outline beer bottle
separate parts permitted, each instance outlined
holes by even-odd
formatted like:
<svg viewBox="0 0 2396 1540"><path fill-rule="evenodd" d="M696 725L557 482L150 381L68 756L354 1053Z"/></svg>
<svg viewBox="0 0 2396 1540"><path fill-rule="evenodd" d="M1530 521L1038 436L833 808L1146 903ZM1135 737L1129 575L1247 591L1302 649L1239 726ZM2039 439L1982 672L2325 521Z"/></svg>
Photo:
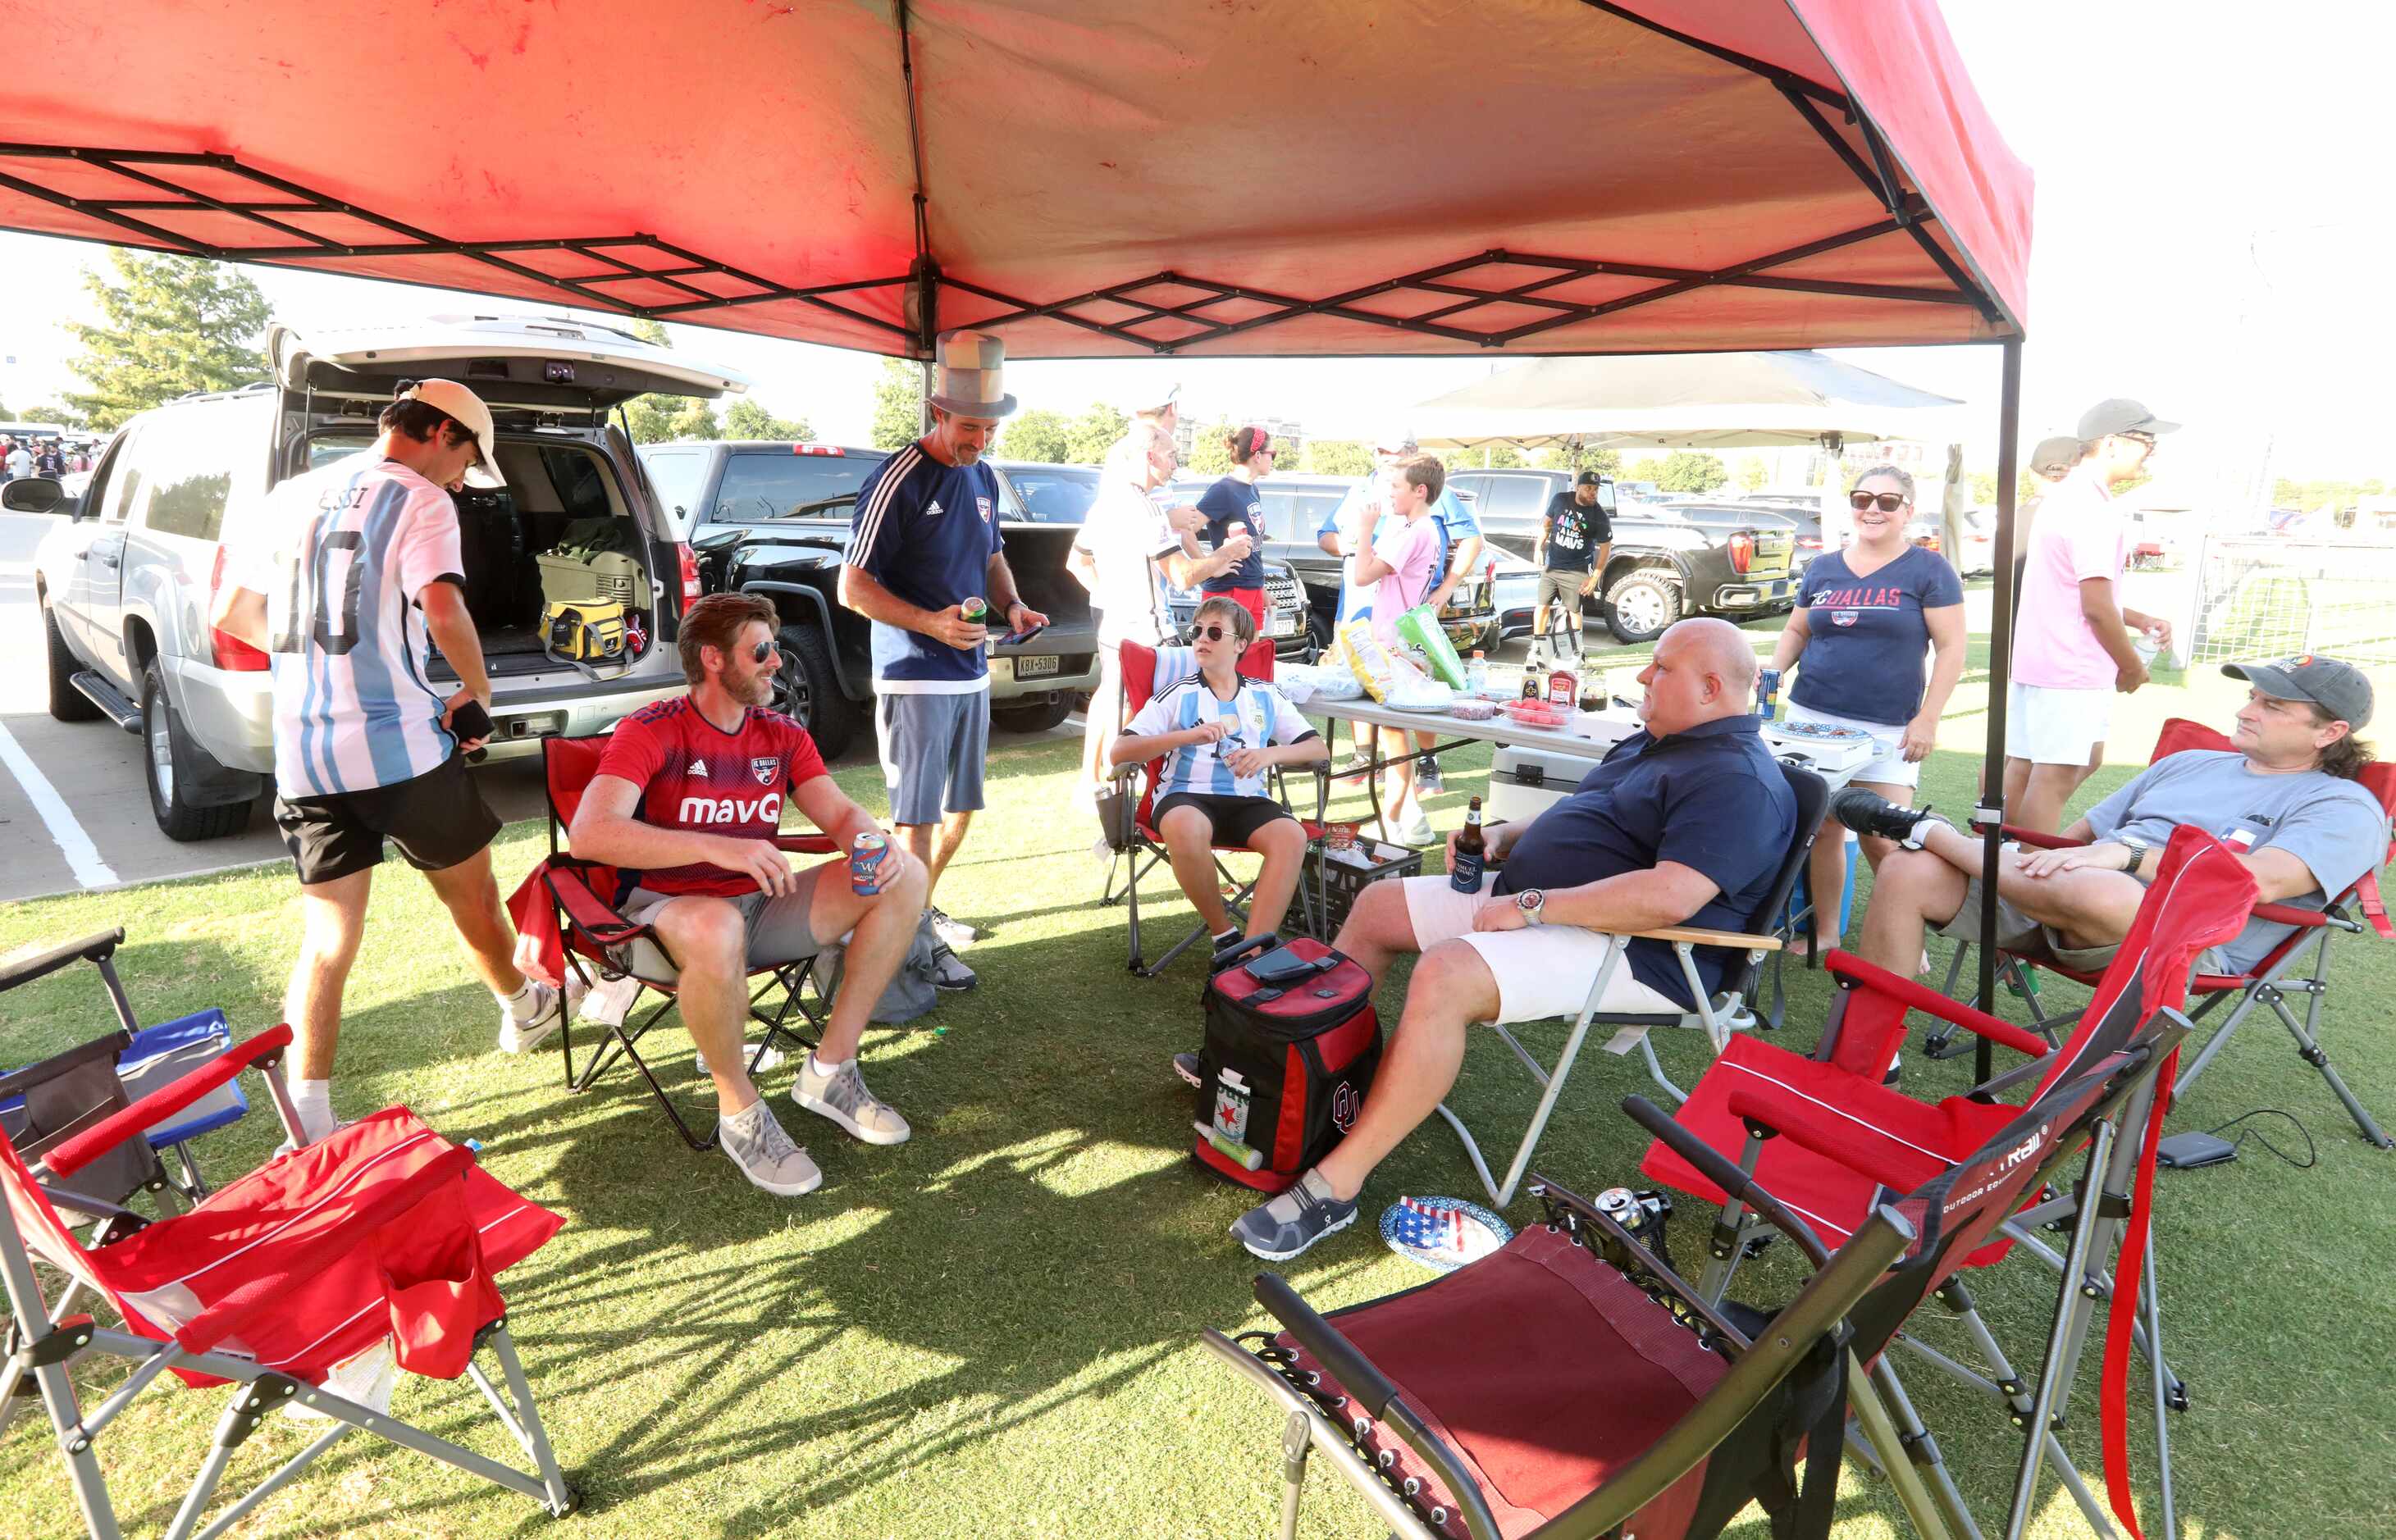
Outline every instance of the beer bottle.
<svg viewBox="0 0 2396 1540"><path fill-rule="evenodd" d="M1476 895L1481 891L1485 859L1485 845L1482 826L1483 819L1481 799L1476 796L1470 800L1464 827L1458 834L1450 870L1451 883L1457 891Z"/></svg>

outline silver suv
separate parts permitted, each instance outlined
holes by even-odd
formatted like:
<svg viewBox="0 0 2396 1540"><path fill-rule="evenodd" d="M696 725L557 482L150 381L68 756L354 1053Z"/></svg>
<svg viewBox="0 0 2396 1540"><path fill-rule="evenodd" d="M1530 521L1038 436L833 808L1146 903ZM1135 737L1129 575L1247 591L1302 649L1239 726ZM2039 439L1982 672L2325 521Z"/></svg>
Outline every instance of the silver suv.
<svg viewBox="0 0 2396 1540"><path fill-rule="evenodd" d="M158 827L180 842L222 837L244 826L249 803L273 784L273 705L267 657L205 624L227 562L220 533L247 518L279 480L368 445L400 380L436 376L468 382L492 407L506 489L458 493L467 607L475 618L493 686L494 756L534 753L543 733L592 734L685 687L671 644L684 606L699 594L698 563L664 517L626 437L606 414L629 397L652 392L711 397L747 390L746 380L592 323L517 317L454 316L305 337L280 325L268 333L272 381L230 392L187 398L137 416L113 435L79 498L45 479L9 483L0 499L9 511L65 514L35 551L36 595L46 628L50 714L62 722L105 719L145 738L148 790ZM627 668L581 669L551 656L545 642L545 586L570 586L584 570L554 552L609 550L606 596L623 599L646 644ZM436 653L428 670L437 684L456 677Z"/></svg>

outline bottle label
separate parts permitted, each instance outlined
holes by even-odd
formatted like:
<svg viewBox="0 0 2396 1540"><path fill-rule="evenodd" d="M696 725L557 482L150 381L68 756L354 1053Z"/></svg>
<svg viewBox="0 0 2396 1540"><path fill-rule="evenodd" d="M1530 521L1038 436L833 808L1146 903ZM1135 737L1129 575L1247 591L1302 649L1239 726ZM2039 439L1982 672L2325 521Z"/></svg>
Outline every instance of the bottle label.
<svg viewBox="0 0 2396 1540"><path fill-rule="evenodd" d="M1476 894L1481 890L1484 869L1484 858L1482 853L1458 850L1450 869L1452 886L1458 892Z"/></svg>

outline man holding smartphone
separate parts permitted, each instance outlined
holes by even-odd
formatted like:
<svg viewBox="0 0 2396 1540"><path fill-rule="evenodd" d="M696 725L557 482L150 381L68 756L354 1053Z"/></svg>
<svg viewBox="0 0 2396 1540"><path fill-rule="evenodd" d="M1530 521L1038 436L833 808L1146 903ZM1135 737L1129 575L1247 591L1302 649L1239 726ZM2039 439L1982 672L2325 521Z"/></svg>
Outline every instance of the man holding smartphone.
<svg viewBox="0 0 2396 1540"><path fill-rule="evenodd" d="M328 1093L346 979L361 941L372 875L390 839L446 905L476 970L502 1008L500 1049L527 1050L563 1022L566 1002L514 967L513 936L491 871L487 846L500 826L461 760L490 732L488 679L464 591L457 511L448 493L465 485L502 487L489 408L463 384L433 378L407 385L379 417L380 436L366 449L283 482L227 546L228 575L210 624L272 656L278 824L301 884L304 933L284 1006L297 1041L293 1095L305 1140L320 1139L336 1126ZM437 644L461 684L446 697L426 674L429 644Z"/></svg>

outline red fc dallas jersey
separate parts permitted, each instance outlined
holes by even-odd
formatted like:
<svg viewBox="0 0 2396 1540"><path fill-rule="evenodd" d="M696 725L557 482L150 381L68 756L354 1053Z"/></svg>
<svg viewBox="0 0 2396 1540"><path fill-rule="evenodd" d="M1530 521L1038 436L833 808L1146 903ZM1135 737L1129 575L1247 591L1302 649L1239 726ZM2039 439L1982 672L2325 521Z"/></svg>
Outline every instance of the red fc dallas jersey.
<svg viewBox="0 0 2396 1540"><path fill-rule="evenodd" d="M789 717L768 710L750 708L737 732L725 733L705 718L689 696L650 705L618 724L595 774L617 777L644 789L635 815L643 822L661 828L747 839L770 839L778 830L787 790L828 772L808 733ZM750 876L704 862L624 875L638 885L661 894L733 896L755 891Z"/></svg>

